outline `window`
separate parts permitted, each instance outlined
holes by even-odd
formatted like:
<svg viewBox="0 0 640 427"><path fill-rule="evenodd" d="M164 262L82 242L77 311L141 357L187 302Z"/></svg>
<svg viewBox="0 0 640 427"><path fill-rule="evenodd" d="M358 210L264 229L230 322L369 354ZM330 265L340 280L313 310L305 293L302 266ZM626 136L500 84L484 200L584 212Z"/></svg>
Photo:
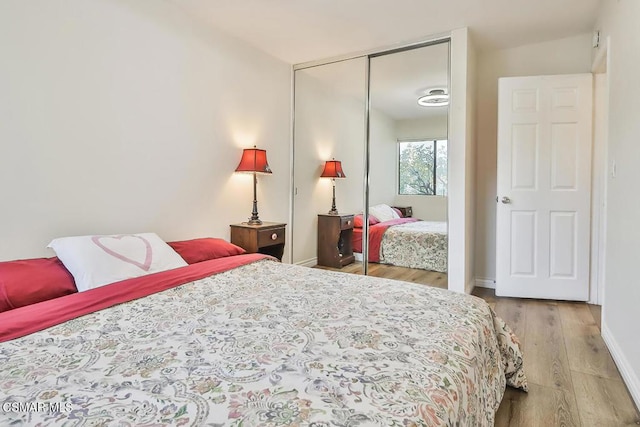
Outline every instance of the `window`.
<svg viewBox="0 0 640 427"><path fill-rule="evenodd" d="M399 184L398 195L434 195L447 196L447 154L448 140L419 140L417 141L398 141L399 149Z"/></svg>

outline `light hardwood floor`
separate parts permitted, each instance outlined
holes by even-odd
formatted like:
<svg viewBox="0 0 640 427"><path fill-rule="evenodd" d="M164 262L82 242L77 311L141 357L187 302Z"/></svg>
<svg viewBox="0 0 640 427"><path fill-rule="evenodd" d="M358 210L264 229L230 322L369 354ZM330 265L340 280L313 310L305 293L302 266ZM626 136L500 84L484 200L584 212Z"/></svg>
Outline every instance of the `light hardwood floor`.
<svg viewBox="0 0 640 427"><path fill-rule="evenodd" d="M640 425L640 416L600 335L600 312L599 307L581 303L496 297L493 290L476 288L473 294L484 299L512 328L522 343L525 365L530 391L526 393L507 387L502 403L496 415L496 426L504 427L536 426L545 427L558 426L611 427ZM443 288L447 286L447 274L370 263L369 272L373 276L413 282ZM354 263L338 271L361 274L362 264Z"/></svg>

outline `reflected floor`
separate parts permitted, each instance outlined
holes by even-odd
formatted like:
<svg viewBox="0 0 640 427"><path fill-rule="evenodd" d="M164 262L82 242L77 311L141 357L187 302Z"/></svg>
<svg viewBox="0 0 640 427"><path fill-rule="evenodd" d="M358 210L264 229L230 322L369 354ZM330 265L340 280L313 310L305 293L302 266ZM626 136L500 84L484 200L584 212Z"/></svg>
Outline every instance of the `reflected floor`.
<svg viewBox="0 0 640 427"><path fill-rule="evenodd" d="M448 282L446 273L401 267L383 264L373 263L369 263L369 275L372 276L423 284L440 288L446 289ZM337 271L355 274L362 274L363 270L363 264L357 261L342 268L335 268L320 266L315 266L315 268Z"/></svg>

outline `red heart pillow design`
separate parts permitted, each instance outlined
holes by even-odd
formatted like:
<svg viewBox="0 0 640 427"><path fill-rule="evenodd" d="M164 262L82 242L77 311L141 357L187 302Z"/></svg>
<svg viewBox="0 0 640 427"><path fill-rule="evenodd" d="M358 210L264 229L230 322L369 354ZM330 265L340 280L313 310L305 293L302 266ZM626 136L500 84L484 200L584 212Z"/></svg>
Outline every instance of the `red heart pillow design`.
<svg viewBox="0 0 640 427"><path fill-rule="evenodd" d="M90 239L106 253L122 261L129 263L138 267L145 271L149 271L152 262L153 256L151 244L143 237L135 235L120 235L116 236L94 236ZM139 253L144 253L144 259L137 260L130 257L128 253L126 254L122 252L126 246L130 246L133 241L137 245L141 245ZM137 243L136 240L128 240L130 239L136 239L141 243Z"/></svg>

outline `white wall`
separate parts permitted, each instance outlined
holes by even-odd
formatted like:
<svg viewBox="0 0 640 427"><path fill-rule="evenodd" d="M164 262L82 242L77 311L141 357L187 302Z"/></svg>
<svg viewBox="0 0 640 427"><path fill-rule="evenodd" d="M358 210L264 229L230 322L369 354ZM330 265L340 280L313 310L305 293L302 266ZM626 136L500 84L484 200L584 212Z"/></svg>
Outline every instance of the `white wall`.
<svg viewBox="0 0 640 427"><path fill-rule="evenodd" d="M590 292L589 303L602 305L605 280L606 244L606 197L607 163L608 113L608 102L609 96L606 69L606 56L599 60L603 69L594 75L593 88L593 134L591 206L591 245Z"/></svg>
<svg viewBox="0 0 640 427"><path fill-rule="evenodd" d="M468 187L473 178L473 157L475 141L472 115L473 111L475 56L467 28L451 31L451 57L449 134L448 159L449 163L448 232L449 237L448 288L458 292L469 292L474 275L473 252L474 248L475 206L473 202L473 187Z"/></svg>
<svg viewBox="0 0 640 427"><path fill-rule="evenodd" d="M496 188L497 148L497 97L499 77L583 73L590 72L591 62L591 34L584 34L574 37L508 49L480 52L478 56L477 85L477 117L476 196L477 218L476 223L477 233L475 250L476 258L476 278L488 280L495 279Z"/></svg>
<svg viewBox="0 0 640 427"><path fill-rule="evenodd" d="M446 114L438 116L415 119L400 120L396 121L396 139L447 139L448 125L448 118ZM447 221L447 209L448 201L447 197L439 196L421 196L395 195L394 204L398 206L412 206L414 217L425 220L436 221ZM397 159L397 149L395 155Z"/></svg>
<svg viewBox="0 0 640 427"><path fill-rule="evenodd" d="M400 120L396 121L396 133L398 139L419 139L423 138L438 139L447 139L447 134L448 118L446 114L436 116L413 119Z"/></svg>
<svg viewBox="0 0 640 427"><path fill-rule="evenodd" d="M0 177L2 184L0 218L0 260L53 255L45 247L52 238L67 235L154 231L167 240L209 236L229 237L229 224L245 220L251 213L252 176L233 173L244 148L254 145L267 149L273 176L259 177L259 209L263 220L286 221L288 217L290 95L290 66L237 40L205 28L170 3L151 0L122 1L46 0L5 0L0 3Z"/></svg>
<svg viewBox="0 0 640 427"><path fill-rule="evenodd" d="M378 204L386 204L393 205L397 190L396 185L398 173L397 150L397 145L395 132L396 122L391 117L378 110L370 109L370 153L369 192L369 203L371 207Z"/></svg>
<svg viewBox="0 0 640 427"><path fill-rule="evenodd" d="M636 0L604 0L601 6L600 21L597 27L602 31L602 45L606 45L608 37L610 44L608 51L609 108L608 157L610 171L607 184L606 282L604 296L602 328L604 338L636 403L640 407L640 342L636 328L640 324L638 272L640 229L638 222L640 215L640 200L637 196L637 184L640 180L640 86L637 82L640 71L640 3Z"/></svg>
<svg viewBox="0 0 640 427"><path fill-rule="evenodd" d="M475 258L476 224L477 217L475 180L476 174L476 146L477 148L476 121L477 85L477 52L472 38L469 37L467 47L467 81L466 104L467 112L466 119L466 137L465 141L466 147L465 170L465 253L465 290L468 294L472 291L475 284Z"/></svg>

